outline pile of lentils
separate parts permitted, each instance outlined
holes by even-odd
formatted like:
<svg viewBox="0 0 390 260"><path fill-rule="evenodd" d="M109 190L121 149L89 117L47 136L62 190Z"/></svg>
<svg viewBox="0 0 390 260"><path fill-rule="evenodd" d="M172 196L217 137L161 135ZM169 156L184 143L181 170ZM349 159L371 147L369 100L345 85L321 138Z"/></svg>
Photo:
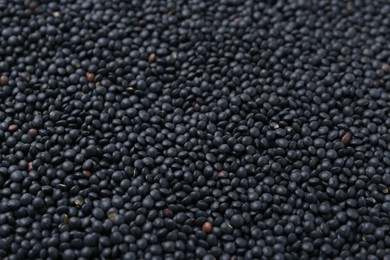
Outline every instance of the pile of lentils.
<svg viewBox="0 0 390 260"><path fill-rule="evenodd" d="M0 0L0 259L28 259L296 259L300 258L381 259L390 255L390 2L377 0L266 0L262 1L248 0L109 0Z"/></svg>

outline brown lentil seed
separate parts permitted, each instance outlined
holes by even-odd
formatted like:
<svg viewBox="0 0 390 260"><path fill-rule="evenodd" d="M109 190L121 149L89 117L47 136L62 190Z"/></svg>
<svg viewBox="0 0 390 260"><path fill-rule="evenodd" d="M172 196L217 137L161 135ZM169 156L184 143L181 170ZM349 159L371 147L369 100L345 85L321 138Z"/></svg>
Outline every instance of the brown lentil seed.
<svg viewBox="0 0 390 260"><path fill-rule="evenodd" d="M7 76L3 75L1 76L0 77L0 86L4 86L5 85L8 83L9 79Z"/></svg>
<svg viewBox="0 0 390 260"><path fill-rule="evenodd" d="M89 178L91 176L91 172L87 170L83 170L83 176L87 178Z"/></svg>
<svg viewBox="0 0 390 260"><path fill-rule="evenodd" d="M88 73L87 75L87 79L89 82L93 82L95 78L95 75L92 73Z"/></svg>
<svg viewBox="0 0 390 260"><path fill-rule="evenodd" d="M221 171L218 173L218 177L221 178L227 178L228 176L228 172L226 171Z"/></svg>
<svg viewBox="0 0 390 260"><path fill-rule="evenodd" d="M18 130L18 126L15 124L13 124L8 127L8 131L13 132L14 132Z"/></svg>
<svg viewBox="0 0 390 260"><path fill-rule="evenodd" d="M38 6L38 2L34 1L32 1L29 5L29 9L32 11L34 11Z"/></svg>
<svg viewBox="0 0 390 260"><path fill-rule="evenodd" d="M151 63L155 62L156 60L156 55L153 53L151 53L148 57L148 62Z"/></svg>
<svg viewBox="0 0 390 260"><path fill-rule="evenodd" d="M163 210L163 213L164 217L171 218L173 217L173 211L171 209L167 208Z"/></svg>
<svg viewBox="0 0 390 260"><path fill-rule="evenodd" d="M348 133L346 133L342 136L341 141L342 143L346 145L349 144L349 143L351 139L351 135Z"/></svg>
<svg viewBox="0 0 390 260"><path fill-rule="evenodd" d="M31 162L30 161L27 165L27 169L28 171L32 171L33 169L33 163Z"/></svg>
<svg viewBox="0 0 390 260"><path fill-rule="evenodd" d="M381 66L382 71L386 72L384 73L389 73L390 71L390 65L385 63L384 62Z"/></svg>
<svg viewBox="0 0 390 260"><path fill-rule="evenodd" d="M205 222L202 227L202 231L207 234L211 233L212 229L212 224L209 222Z"/></svg>

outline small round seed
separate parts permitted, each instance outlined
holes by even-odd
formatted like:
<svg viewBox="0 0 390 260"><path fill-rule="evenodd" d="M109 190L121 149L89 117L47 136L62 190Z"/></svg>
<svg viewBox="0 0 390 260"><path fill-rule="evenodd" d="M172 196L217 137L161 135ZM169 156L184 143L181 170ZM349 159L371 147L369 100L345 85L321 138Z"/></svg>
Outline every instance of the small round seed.
<svg viewBox="0 0 390 260"><path fill-rule="evenodd" d="M342 143L346 145L349 144L350 140L351 140L351 136L350 133L346 133L342 136L341 141Z"/></svg>
<svg viewBox="0 0 390 260"><path fill-rule="evenodd" d="M13 124L8 127L8 131L13 132L17 131L18 129L18 125L14 124Z"/></svg>
<svg viewBox="0 0 390 260"><path fill-rule="evenodd" d="M156 55L153 53L151 53L148 57L148 62L151 63L155 62L156 60Z"/></svg>
<svg viewBox="0 0 390 260"><path fill-rule="evenodd" d="M9 78L7 76L3 75L1 75L0 78L0 86L4 86L8 84Z"/></svg>
<svg viewBox="0 0 390 260"><path fill-rule="evenodd" d="M202 231L207 234L211 233L212 229L212 224L209 222L205 222L202 226Z"/></svg>
<svg viewBox="0 0 390 260"><path fill-rule="evenodd" d="M92 73L87 73L87 79L89 82L93 82L95 78L95 75Z"/></svg>

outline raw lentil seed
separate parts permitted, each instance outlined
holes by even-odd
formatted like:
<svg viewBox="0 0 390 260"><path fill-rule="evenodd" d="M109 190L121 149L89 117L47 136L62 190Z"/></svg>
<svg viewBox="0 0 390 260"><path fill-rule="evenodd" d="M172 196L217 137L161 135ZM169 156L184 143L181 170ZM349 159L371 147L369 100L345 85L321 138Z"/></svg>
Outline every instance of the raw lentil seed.
<svg viewBox="0 0 390 260"><path fill-rule="evenodd" d="M389 22L390 4L386 1L254 1L248 0L194 1L104 1L100 0L68 1L32 1L0 1L0 259L155 259L317 259L382 259L389 255L390 169L390 108Z"/></svg>

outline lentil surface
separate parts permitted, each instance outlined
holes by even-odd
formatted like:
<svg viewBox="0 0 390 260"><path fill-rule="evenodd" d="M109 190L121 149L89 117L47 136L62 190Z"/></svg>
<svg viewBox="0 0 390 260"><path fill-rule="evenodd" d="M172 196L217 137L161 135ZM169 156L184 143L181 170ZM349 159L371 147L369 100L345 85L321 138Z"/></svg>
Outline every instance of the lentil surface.
<svg viewBox="0 0 390 260"><path fill-rule="evenodd" d="M0 259L308 259L312 258L381 259L390 254L390 2L377 0L297 0L144 1L64 0L52 1L0 0Z"/></svg>

